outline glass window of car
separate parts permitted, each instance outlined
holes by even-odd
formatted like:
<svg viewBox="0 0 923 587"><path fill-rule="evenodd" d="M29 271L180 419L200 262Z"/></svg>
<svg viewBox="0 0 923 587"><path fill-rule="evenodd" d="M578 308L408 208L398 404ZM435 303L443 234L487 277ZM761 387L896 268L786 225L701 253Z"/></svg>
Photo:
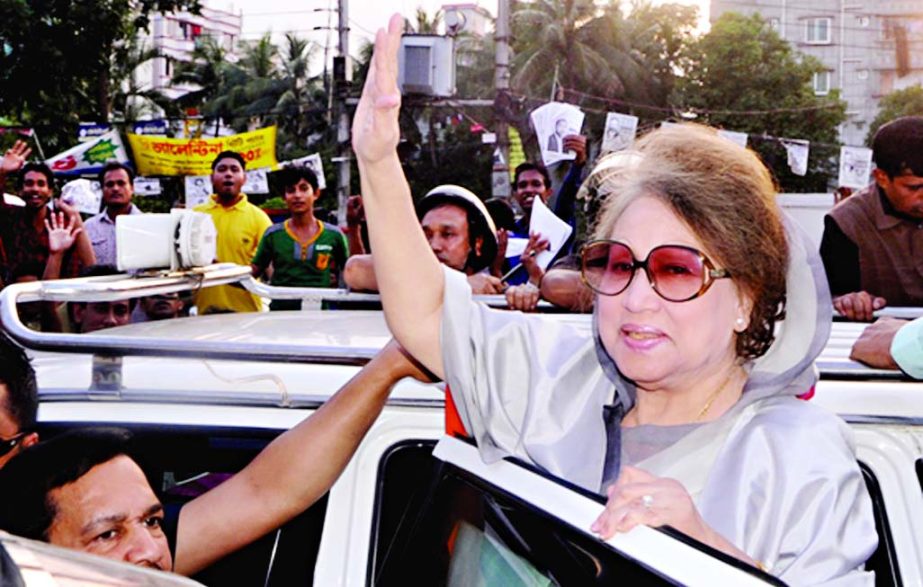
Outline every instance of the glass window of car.
<svg viewBox="0 0 923 587"><path fill-rule="evenodd" d="M434 584L457 585L489 584L541 586L550 585L633 584L653 585L670 583L654 571L625 557L604 543L573 528L522 501L491 486L464 471L433 458L431 454L434 442L401 442L390 449L381 461L368 584L381 585Z"/></svg>

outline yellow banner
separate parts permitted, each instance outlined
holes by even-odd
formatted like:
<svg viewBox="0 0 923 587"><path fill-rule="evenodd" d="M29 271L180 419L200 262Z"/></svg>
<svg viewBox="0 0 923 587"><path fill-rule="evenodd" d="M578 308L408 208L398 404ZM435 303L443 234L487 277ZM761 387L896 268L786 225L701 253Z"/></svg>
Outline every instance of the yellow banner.
<svg viewBox="0 0 923 587"><path fill-rule="evenodd" d="M271 126L263 129L224 137L210 138L176 139L132 134L128 134L128 139L132 149L138 174L143 176L158 175L211 175L211 164L218 153L228 150L239 152L246 162L247 169L268 168L275 169L278 165L275 152L277 126Z"/></svg>
<svg viewBox="0 0 923 587"><path fill-rule="evenodd" d="M511 180L513 180L516 167L526 161L525 155L520 135L517 129L512 126L510 126L508 130L509 140L509 160L508 164Z"/></svg>

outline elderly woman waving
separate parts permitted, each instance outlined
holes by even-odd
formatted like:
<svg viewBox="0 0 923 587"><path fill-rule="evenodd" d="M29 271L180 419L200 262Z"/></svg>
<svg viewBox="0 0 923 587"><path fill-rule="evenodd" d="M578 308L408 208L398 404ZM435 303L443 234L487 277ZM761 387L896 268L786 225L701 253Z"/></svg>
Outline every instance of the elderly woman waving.
<svg viewBox="0 0 923 587"><path fill-rule="evenodd" d="M396 151L400 97L395 81L402 20L396 16L377 37L374 57L354 122L353 143L359 165L375 265L387 321L396 338L425 365L448 381L462 420L487 460L514 455L585 488L608 494L608 506L592 528L605 537L640 525L671 525L702 542L796 584L870 584L874 577L861 569L877 543L871 507L846 425L833 415L797 398L815 383L813 360L826 342L831 317L829 293L817 255L796 230L783 224L769 173L755 155L696 125L657 130L639 142L625 164L605 166L593 180L608 197L594 240L582 250L583 281L595 292L594 337L537 316L493 311L473 302L463 275L440 267L418 226Z"/></svg>

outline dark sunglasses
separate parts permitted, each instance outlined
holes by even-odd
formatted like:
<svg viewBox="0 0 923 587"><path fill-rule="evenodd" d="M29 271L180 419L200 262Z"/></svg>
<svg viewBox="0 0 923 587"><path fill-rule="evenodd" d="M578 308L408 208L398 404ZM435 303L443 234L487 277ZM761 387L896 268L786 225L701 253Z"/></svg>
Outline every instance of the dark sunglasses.
<svg viewBox="0 0 923 587"><path fill-rule="evenodd" d="M29 434L28 430L17 434L8 439L0 439L0 458L6 455L16 448L16 446Z"/></svg>
<svg viewBox="0 0 923 587"><path fill-rule="evenodd" d="M650 284L656 293L665 300L676 302L688 301L703 295L716 279L732 277L728 270L715 268L712 262L702 253L694 248L678 245L663 245L653 248L642 262L637 260L626 244L611 240L600 240L587 243L582 250L582 279L590 289L601 295L610 296L618 295L627 289L639 268L643 268Z"/></svg>

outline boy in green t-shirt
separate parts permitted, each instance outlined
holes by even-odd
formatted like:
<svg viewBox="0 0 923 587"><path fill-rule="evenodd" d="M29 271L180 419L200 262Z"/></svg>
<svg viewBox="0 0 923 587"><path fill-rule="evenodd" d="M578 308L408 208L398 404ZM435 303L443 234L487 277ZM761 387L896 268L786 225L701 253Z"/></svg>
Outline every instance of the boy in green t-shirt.
<svg viewBox="0 0 923 587"><path fill-rule="evenodd" d="M348 255L346 237L334 226L320 221L314 215L313 207L318 195L318 184L316 176L310 168L292 167L281 171L285 202L292 216L282 223L271 225L263 235L251 265L253 276L258 277L265 273L271 263L272 267L270 283L275 286L304 287L336 287ZM300 309L300 300L272 300L270 310Z"/></svg>

